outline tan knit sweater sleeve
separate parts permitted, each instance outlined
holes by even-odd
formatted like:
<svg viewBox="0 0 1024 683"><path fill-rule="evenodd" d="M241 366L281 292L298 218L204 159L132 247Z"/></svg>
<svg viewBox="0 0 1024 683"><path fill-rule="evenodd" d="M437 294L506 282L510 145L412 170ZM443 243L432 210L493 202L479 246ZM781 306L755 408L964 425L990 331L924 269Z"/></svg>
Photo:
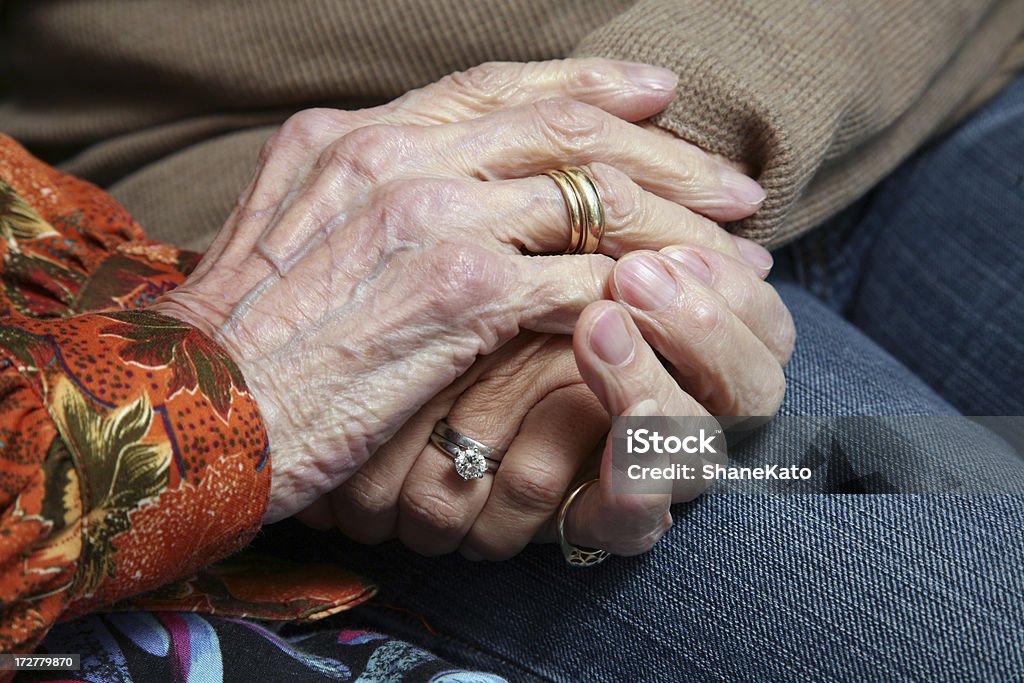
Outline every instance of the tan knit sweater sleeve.
<svg viewBox="0 0 1024 683"><path fill-rule="evenodd" d="M643 0L584 39L574 52L650 62L674 69L680 76L679 95L657 123L705 148L751 164L769 195L762 210L734 228L763 242L778 244L809 228L864 193L923 142L997 67L1024 27L1024 0L773 0L767 3L748 0Z"/></svg>

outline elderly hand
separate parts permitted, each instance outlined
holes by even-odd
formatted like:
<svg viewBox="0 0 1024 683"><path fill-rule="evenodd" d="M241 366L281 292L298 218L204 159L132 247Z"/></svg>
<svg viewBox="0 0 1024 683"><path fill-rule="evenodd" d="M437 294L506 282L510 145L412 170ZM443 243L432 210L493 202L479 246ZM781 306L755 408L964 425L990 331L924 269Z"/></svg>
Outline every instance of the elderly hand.
<svg viewBox="0 0 1024 683"><path fill-rule="evenodd" d="M660 110L671 97L671 78L663 70L598 60L531 65L492 65L405 96L391 105L359 113L313 110L296 115L266 144L256 175L205 258L186 283L157 302L152 308L197 326L221 343L240 367L262 410L269 435L274 471L266 522L292 515L344 481L415 412L469 368L478 355L492 353L521 330L568 333L585 305L602 297L612 262L607 256L533 258L520 253L564 250L567 241L563 201L550 180L535 175L551 168L604 161L612 165L591 165L606 198L622 197L630 212L611 212L603 252L610 255L693 236L730 251L737 248L707 217L728 219L750 214L760 197L756 184L684 143L666 145L652 133L623 120L641 120ZM642 230L631 217L662 215Z"/></svg>
<svg viewBox="0 0 1024 683"><path fill-rule="evenodd" d="M765 269L708 248L672 246L658 254L642 251L621 259L612 273L610 302L592 304L576 327L574 358L568 336L521 335L494 354L480 359L471 371L429 403L355 475L301 517L320 527L336 526L356 540L373 544L397 536L408 546L427 555L457 550L474 559L505 560L532 541L551 540L554 515L571 485L588 466L593 452L609 428L609 415L619 415L645 399L654 399L663 415L773 415L785 390L782 368L791 354L795 333L791 317L773 288L761 280ZM584 492L569 519L570 537L624 555L649 549L665 521L650 511L663 507L664 499L615 496L606 484ZM427 439L436 421L445 416L453 426L483 442L508 449L497 472L479 481L465 482ZM660 363L650 363L652 347L660 353L675 373L670 377ZM701 488L677 489L676 502L697 496ZM636 506L643 515L624 514ZM652 533L636 533L646 523Z"/></svg>

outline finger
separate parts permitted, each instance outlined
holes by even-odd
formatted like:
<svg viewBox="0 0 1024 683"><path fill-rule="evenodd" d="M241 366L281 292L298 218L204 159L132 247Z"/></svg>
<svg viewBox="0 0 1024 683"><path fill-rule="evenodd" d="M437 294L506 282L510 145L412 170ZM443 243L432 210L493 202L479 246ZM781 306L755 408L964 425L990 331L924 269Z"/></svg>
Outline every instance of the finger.
<svg viewBox="0 0 1024 683"><path fill-rule="evenodd" d="M263 262L254 263L251 271L224 274L228 279L261 278L269 284L254 289L254 294L235 308L235 316L253 309L261 310L260 329L251 331L266 348L279 349L291 342L294 328L275 324L280 312L260 309L268 292L297 303L290 314L299 319L322 320L338 313L323 301L347 301L357 295L363 303L360 326L354 324L345 340L346 348L367 364L402 359L403 377L419 386L411 372L417 358L407 357L409 346L381 346L378 336L396 328L415 325L440 326L446 334L425 347L413 345L415 353L422 354L425 363L441 347L452 350L453 378L470 367L478 355L491 353L524 329L545 333L569 334L579 313L588 303L605 297L613 261L604 255L535 257L501 254L477 244L454 242L407 247L400 239L381 240L376 232L388 229L370 216L362 216L326 236L324 244L304 255L284 277L263 274L269 266ZM338 255L347 255L345 272L337 271ZM295 217L298 222L310 219L309 212ZM420 399L426 403L436 390ZM311 287L319 296L309 297Z"/></svg>
<svg viewBox="0 0 1024 683"><path fill-rule="evenodd" d="M367 220L408 242L480 241L489 233L494 239L494 245L506 251L536 254L566 252L570 245L570 229L565 198L551 178L543 175L528 178L490 182L482 182L466 178L406 178L393 180L374 190L364 212ZM638 249L659 249L672 245L689 244L702 245L740 258L739 240L713 221L686 208L646 191L614 167L598 163L589 166L588 173L596 183L605 214L605 231L598 251L615 258ZM488 219L481 224L481 206L488 208ZM274 251L281 252L291 247L274 246ZM271 248L271 241L264 238L264 247Z"/></svg>
<svg viewBox="0 0 1024 683"><path fill-rule="evenodd" d="M231 257L222 258L227 250L250 249L262 235L267 226L272 225L301 195L301 191L310 181L310 175L316 175L316 166L321 153L334 142L355 128L374 121L378 108L355 112L326 108L311 108L294 113L279 127L270 134L261 147L256 161L254 177L240 195L232 212L195 272L201 274L214 267L219 260L231 262Z"/></svg>
<svg viewBox="0 0 1024 683"><path fill-rule="evenodd" d="M363 466L329 495L331 510L336 527L349 538L365 544L376 544L392 539L397 535L398 505L403 482L412 468L436 422L446 415L457 397L447 392L442 396L436 397L407 422L395 436L375 452Z"/></svg>
<svg viewBox="0 0 1024 683"><path fill-rule="evenodd" d="M625 307L615 302L599 301L587 307L580 317L573 335L573 348L579 372L610 415L622 415L634 404L647 399L653 399L665 410L664 415L692 416L708 416L707 410L693 398L684 392L668 373L644 338Z"/></svg>
<svg viewBox="0 0 1024 683"><path fill-rule="evenodd" d="M598 252L617 258L637 249L660 249L670 245L689 244L700 245L736 256L740 255L735 239L714 221L645 190L624 173L607 164L593 163L586 170L597 186L605 217L605 230ZM493 211L492 232L499 242L533 254L564 253L570 249L570 229L565 198L552 179L544 175L527 178L474 184L465 189L479 197L478 203L463 203L447 216L447 226L462 235L480 233L478 206L487 206Z"/></svg>
<svg viewBox="0 0 1024 683"><path fill-rule="evenodd" d="M610 415L639 415L636 406L658 406L657 414L674 415L707 416L707 412L679 388L641 336L639 330L621 305L605 301L590 305L580 318L573 337L574 350L579 370L591 389ZM566 520L566 538L577 545L603 548L614 554L631 555L647 551L672 523L668 512L673 496L668 494L636 494L612 491L611 442L608 442L602 459L600 480L597 485L589 487L573 505ZM691 482L681 481L673 492L677 498L693 497L703 490L704 480L697 479Z"/></svg>
<svg viewBox="0 0 1024 683"><path fill-rule="evenodd" d="M295 518L304 524L312 528L323 531L335 528L334 518L330 508L330 501L327 496L323 496L312 503L310 506L294 515Z"/></svg>
<svg viewBox="0 0 1024 683"><path fill-rule="evenodd" d="M632 556L648 552L673 524L670 508L674 500L672 495L660 493L638 494L619 493L612 490L612 479L610 462L612 458L607 451L603 457L599 480L576 497L566 515L564 530L566 539L570 544L587 548L598 548L619 556ZM645 405L657 406L653 401L646 401L636 409L625 410L625 417L647 417L650 410ZM606 447L606 451L611 448L610 442ZM687 498L681 498L675 502L681 502Z"/></svg>
<svg viewBox="0 0 1024 683"><path fill-rule="evenodd" d="M565 199L555 183L545 175L528 178L489 182L460 178L413 178L390 181L374 191L368 216L382 229L399 235L406 241L443 241L469 238L479 240L481 233L480 206L487 206L491 214L486 226L500 247L535 254L564 252L570 245L570 231ZM616 258L636 249L661 249L670 245L688 245L704 246L741 259L763 279L768 275L773 262L771 254L757 243L728 233L718 224L681 206L646 191L618 170L605 164L591 164L588 173L595 181L603 205L606 225L599 252Z"/></svg>
<svg viewBox="0 0 1024 683"><path fill-rule="evenodd" d="M449 123L477 117L497 110L555 97L573 98L601 108L616 116L632 121L644 120L661 111L673 97L677 79L674 73L666 69L649 65L598 58L583 58L524 63L512 62L490 62L447 76L437 82L406 94L387 107L388 111L385 117L389 122L423 124Z"/></svg>
<svg viewBox="0 0 1024 683"><path fill-rule="evenodd" d="M785 389L785 381L780 364L764 344L730 309L725 299L711 287L709 273L699 268L654 252L636 252L617 262L610 288L614 299L626 306L647 341L671 364L682 387L715 415L772 416L777 409ZM676 255L686 255L686 250L679 250Z"/></svg>
<svg viewBox="0 0 1024 683"><path fill-rule="evenodd" d="M524 63L510 62L486 63L446 77L425 87L412 91L388 104L358 111L314 108L297 112L269 137L261 150L255 176L240 198L239 205L248 205L248 210L238 209L227 222L231 229L224 230L207 252L218 255L232 236L247 222L260 223L251 230L257 233L285 208L316 160L316 154L354 128L380 123L421 125L447 123L473 118L495 110L552 97L571 97L601 108L616 116L632 121L647 119L662 110L673 97L676 80L675 73L660 67L596 58Z"/></svg>
<svg viewBox="0 0 1024 683"><path fill-rule="evenodd" d="M708 152L709 156L719 162L729 166L748 176L754 175L754 167L747 161L739 161L731 159L720 154ZM648 120L637 124L667 140L679 139L679 136L672 132L659 126L652 121Z"/></svg>
<svg viewBox="0 0 1024 683"><path fill-rule="evenodd" d="M488 500L461 544L460 552L469 559L503 560L514 556L533 540L555 514L571 483L586 461L593 457L596 448L609 427L608 416L587 386L579 383L559 389L545 396L526 416L497 473ZM571 353L566 357L572 362Z"/></svg>
<svg viewBox="0 0 1024 683"><path fill-rule="evenodd" d="M772 268L774 262L771 253L765 248L756 242L736 235L731 235L740 257L749 265L755 269L762 280L766 279Z"/></svg>
<svg viewBox="0 0 1024 683"><path fill-rule="evenodd" d="M763 281L760 275L765 270L750 267L751 260L741 261L716 251L696 246L672 246L662 250L663 254L680 263L698 279L723 297L729 308L771 352L781 367L787 363L792 353L796 335L792 316L774 287ZM771 254L753 242L749 243L764 253L770 261Z"/></svg>
<svg viewBox="0 0 1024 683"><path fill-rule="evenodd" d="M523 328L545 333L571 334L579 316L589 304L609 296L608 282L615 262L606 256L594 254L535 257L525 256L508 256L512 269L510 280L510 306L514 306L517 323Z"/></svg>
<svg viewBox="0 0 1024 683"><path fill-rule="evenodd" d="M437 422L450 414L457 400L484 375L491 372L509 356L513 356L533 342L527 335L523 335L510 342L497 353L481 357L459 378L429 401L351 477L338 487L329 497L334 525L349 537L364 544L377 544L397 536L398 505L403 484L416 461L421 455Z"/></svg>
<svg viewBox="0 0 1024 683"><path fill-rule="evenodd" d="M303 212L293 212L288 202L282 202L274 209L273 226L261 233L259 219L251 226L246 239L237 239L227 250L252 249L255 242L266 261L260 269L284 273L335 226L352 218L337 211L338 202L371 194L370 210L363 213L373 226L404 231L412 241L429 235L438 229L413 231L414 226L444 226L447 220L438 221L433 214L444 211L463 218L479 234L479 201L466 201L466 188L450 182L431 193L431 184L440 185L441 179L408 177L429 171L437 163L447 164L456 152L449 148L431 152L432 128L453 128L464 124L429 127L376 125L355 129L327 147L317 161L315 174L298 193ZM642 236L646 232L632 220L631 210L648 207L651 202L637 203L638 188L635 184L623 185L624 174L608 178L612 171L603 172L604 190L613 220L631 226L626 235ZM634 169L646 165L647 177L665 176L665 154L661 151L677 145L654 144L658 136L602 113L625 131L655 139L627 141L650 144L643 152L631 147L625 151L632 159ZM686 231L734 254L737 245L709 222L679 211L676 215L685 218ZM680 201L679 190L689 172L670 174L670 199ZM712 184L722 184L715 173L696 172L689 181L701 185L700 177L713 177ZM692 159L720 167L693 147ZM665 219L665 210L653 212L651 220ZM613 251L617 246L617 235L612 235L608 243ZM729 169L724 177L737 177L753 182ZM531 108L520 108L514 111L529 112ZM588 112L600 112L597 108L588 107Z"/></svg>
<svg viewBox="0 0 1024 683"><path fill-rule="evenodd" d="M509 352L502 348L506 361L495 365L492 372L483 376L457 399L446 419L451 427L477 441L498 449L506 449L512 441L528 411L549 392L578 378L571 358L563 353L543 335L527 335L519 339L520 345ZM495 475L489 472L481 479L465 481L457 472L452 458L432 442L426 443L403 484L399 502L398 537L411 549L425 555L444 554L457 549L487 500ZM502 455L494 457L504 463Z"/></svg>
<svg viewBox="0 0 1024 683"><path fill-rule="evenodd" d="M522 106L508 108L477 118L444 126L426 127L417 131L421 150L435 150L441 168L488 180L537 175L549 169L600 162L615 166L649 191L717 220L736 220L753 214L764 200L764 192L756 182L731 168L712 159L698 148L681 140L667 141L658 135L585 103L567 99L549 99Z"/></svg>

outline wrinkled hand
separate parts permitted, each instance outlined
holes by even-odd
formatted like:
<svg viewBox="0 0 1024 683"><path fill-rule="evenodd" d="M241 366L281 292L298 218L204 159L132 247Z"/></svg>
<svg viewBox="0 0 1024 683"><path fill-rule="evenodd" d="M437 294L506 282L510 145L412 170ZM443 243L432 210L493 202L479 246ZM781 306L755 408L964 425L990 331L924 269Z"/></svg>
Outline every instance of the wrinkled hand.
<svg viewBox="0 0 1024 683"><path fill-rule="evenodd" d="M669 77L661 70L597 60L527 65L492 65L446 80L380 108L357 113L315 109L293 116L264 147L256 176L190 280L154 304L153 309L194 324L222 344L238 364L260 406L269 435L274 471L266 522L292 515L347 479L424 404L465 372L479 355L493 352L523 329L568 334L585 305L603 296L612 256L693 236L735 253L737 246L708 218L731 219L751 213L761 190L755 184L685 143L654 146L655 134L627 122L656 114L672 96ZM520 253L562 251L567 239L563 200L550 180L536 175L552 167L587 164L610 210L603 256L534 258ZM634 218L658 213L672 221L640 228Z"/></svg>
<svg viewBox="0 0 1024 683"><path fill-rule="evenodd" d="M775 290L738 261L707 249L670 248L657 255L646 251L618 262L612 277L613 302L601 301L587 307L577 324L573 340L578 369L610 415L646 416L773 415L781 403L786 384L782 371L792 352L796 334L791 317ZM706 488L706 481L676 482L671 495L617 493L612 484L611 441L605 445L600 467L600 484L588 488L571 507L566 522L566 538L578 545L604 548L613 554L630 555L648 551L672 524L669 505L694 499ZM664 368L655 351L668 361L673 371Z"/></svg>
<svg viewBox="0 0 1024 683"><path fill-rule="evenodd" d="M553 515L580 472L598 467L589 460L609 428L609 416L623 414L641 401L653 399L665 415L773 415L785 391L782 370L792 351L795 333L790 315L773 288L762 280L764 269L710 248L668 247L662 255L639 251L616 264L611 282L611 301L592 304L576 327L575 356L568 336L523 335L476 363L471 371L425 406L351 478L302 517L317 526L337 526L356 541L375 543L397 536L408 546L427 555L459 550L468 558L498 560L516 555L528 542L552 540ZM645 551L663 531L662 499L614 495L606 484L589 489L574 507L569 521L570 537L623 555ZM509 446L497 472L478 481L464 482L427 439L436 421L445 416L460 430L492 445ZM676 502L687 500L701 492L699 487L676 490ZM655 348L670 366L669 372L651 358Z"/></svg>

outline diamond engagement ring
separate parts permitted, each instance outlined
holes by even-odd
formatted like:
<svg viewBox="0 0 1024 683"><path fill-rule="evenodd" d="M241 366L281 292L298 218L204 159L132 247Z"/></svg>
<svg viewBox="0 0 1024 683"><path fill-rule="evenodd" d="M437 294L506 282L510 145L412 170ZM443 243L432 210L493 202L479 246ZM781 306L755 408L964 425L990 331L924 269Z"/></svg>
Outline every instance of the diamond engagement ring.
<svg viewBox="0 0 1024 683"><path fill-rule="evenodd" d="M487 472L497 472L501 457L504 453L503 449L492 448L461 433L451 427L444 418L436 424L433 432L430 436L430 441L454 461L456 471L465 480L478 479L483 477Z"/></svg>

